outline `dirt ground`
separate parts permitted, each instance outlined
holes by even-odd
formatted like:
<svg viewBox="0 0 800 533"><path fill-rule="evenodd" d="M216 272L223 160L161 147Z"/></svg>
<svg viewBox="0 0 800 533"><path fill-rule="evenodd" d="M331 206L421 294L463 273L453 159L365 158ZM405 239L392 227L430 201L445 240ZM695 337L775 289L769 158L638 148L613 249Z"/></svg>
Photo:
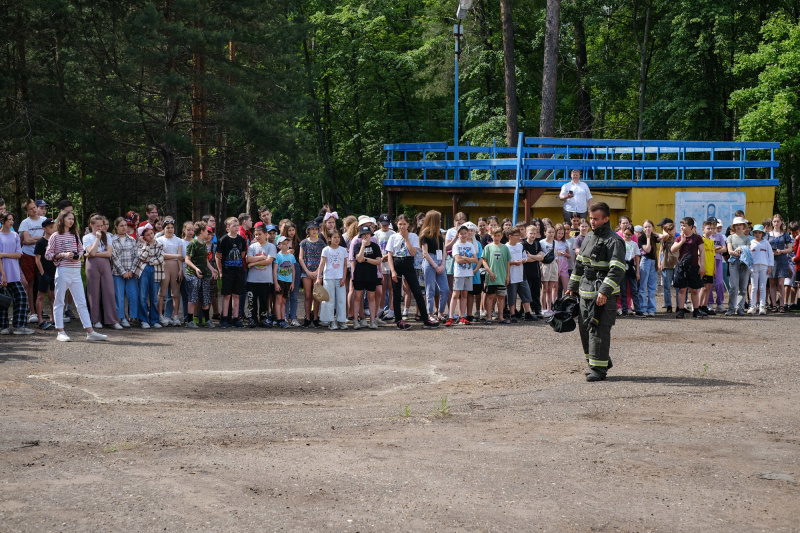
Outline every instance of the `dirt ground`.
<svg viewBox="0 0 800 533"><path fill-rule="evenodd" d="M89 345L72 323L73 343L56 343L54 333L0 337L0 529L4 531L612 531L800 531L800 395L794 334L800 315L679 320L668 317L619 320L613 331L613 369L607 382L587 384L582 376L585 365L577 332L558 335L543 323L408 331L200 330L109 331L110 343Z"/></svg>

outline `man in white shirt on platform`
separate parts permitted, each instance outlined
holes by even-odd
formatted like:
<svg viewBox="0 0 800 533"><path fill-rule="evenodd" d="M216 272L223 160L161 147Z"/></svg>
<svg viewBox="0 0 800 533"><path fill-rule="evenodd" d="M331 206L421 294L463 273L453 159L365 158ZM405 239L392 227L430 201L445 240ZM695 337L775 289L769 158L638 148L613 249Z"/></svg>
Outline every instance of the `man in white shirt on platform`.
<svg viewBox="0 0 800 533"><path fill-rule="evenodd" d="M578 213L581 218L588 218L588 206L593 197L587 185L581 181L581 171L577 169L573 169L571 173L571 180L562 186L559 196L559 199L564 202L563 210L563 218L566 224L570 224L571 218L571 213Z"/></svg>

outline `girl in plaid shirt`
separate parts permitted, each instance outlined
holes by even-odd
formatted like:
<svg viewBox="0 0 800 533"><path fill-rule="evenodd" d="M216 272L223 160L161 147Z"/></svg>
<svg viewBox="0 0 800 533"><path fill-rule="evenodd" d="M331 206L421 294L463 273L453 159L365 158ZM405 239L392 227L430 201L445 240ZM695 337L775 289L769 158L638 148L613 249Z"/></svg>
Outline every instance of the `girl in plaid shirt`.
<svg viewBox="0 0 800 533"><path fill-rule="evenodd" d="M129 321L138 320L138 307L139 303L138 280L134 274L138 263L138 249L136 241L128 232L128 225L125 218L119 216L114 223L114 234L112 238L112 254L111 263L115 294L116 311L122 326L127 328L131 325ZM127 316L125 310L125 300L127 296L129 310Z"/></svg>
<svg viewBox="0 0 800 533"><path fill-rule="evenodd" d="M20 263L19 262L22 255L21 243L19 234L11 231L14 221L14 214L6 212L0 215L0 286L10 292L14 301L13 309L14 325L14 334L32 334L33 330L27 328L28 297L21 281ZM0 312L0 335L9 335L8 312L3 308Z"/></svg>
<svg viewBox="0 0 800 533"><path fill-rule="evenodd" d="M139 317L143 330L152 327L158 329L162 327L159 322L158 301L159 286L164 277L164 253L163 246L155 240L154 228L148 223L143 229L138 246L138 262L135 272L139 282Z"/></svg>

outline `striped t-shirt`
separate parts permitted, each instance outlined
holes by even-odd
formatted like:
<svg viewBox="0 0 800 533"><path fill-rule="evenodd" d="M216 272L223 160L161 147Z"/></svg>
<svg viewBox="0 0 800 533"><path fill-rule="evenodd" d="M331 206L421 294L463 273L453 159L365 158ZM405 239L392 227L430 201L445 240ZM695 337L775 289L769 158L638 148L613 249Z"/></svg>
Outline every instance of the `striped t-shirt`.
<svg viewBox="0 0 800 533"><path fill-rule="evenodd" d="M84 248L79 238L74 234L68 232L63 234L57 233L52 234L49 239L47 248L45 254L45 258L53 261L57 267L70 268L81 268L81 263L80 258L84 253ZM54 259L55 256L65 252L77 252L79 256L78 260L68 258Z"/></svg>

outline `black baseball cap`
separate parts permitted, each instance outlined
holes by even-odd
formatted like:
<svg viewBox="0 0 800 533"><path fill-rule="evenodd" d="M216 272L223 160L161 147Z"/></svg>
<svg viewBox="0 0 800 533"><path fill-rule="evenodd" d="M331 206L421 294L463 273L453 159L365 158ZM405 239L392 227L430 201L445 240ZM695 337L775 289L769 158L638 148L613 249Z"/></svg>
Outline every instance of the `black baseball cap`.
<svg viewBox="0 0 800 533"><path fill-rule="evenodd" d="M359 234L360 236L366 234L372 234L372 230L370 226L366 225L360 227Z"/></svg>
<svg viewBox="0 0 800 533"><path fill-rule="evenodd" d="M36 200L35 203L36 207L48 207L48 205L46 202L46 201L39 199L41 200Z"/></svg>
<svg viewBox="0 0 800 533"><path fill-rule="evenodd" d="M51 218L45 218L42 222L42 228L54 224L55 220Z"/></svg>
<svg viewBox="0 0 800 533"><path fill-rule="evenodd" d="M378 221L382 224L390 224L390 218L388 214L381 214L379 217Z"/></svg>
<svg viewBox="0 0 800 533"><path fill-rule="evenodd" d="M306 230L313 228L319 229L319 225L316 221L312 221L308 223L306 227Z"/></svg>
<svg viewBox="0 0 800 533"><path fill-rule="evenodd" d="M673 223L674 225L674 221L672 219L668 218L663 218L659 224L657 225L660 227L666 225L664 224Z"/></svg>

